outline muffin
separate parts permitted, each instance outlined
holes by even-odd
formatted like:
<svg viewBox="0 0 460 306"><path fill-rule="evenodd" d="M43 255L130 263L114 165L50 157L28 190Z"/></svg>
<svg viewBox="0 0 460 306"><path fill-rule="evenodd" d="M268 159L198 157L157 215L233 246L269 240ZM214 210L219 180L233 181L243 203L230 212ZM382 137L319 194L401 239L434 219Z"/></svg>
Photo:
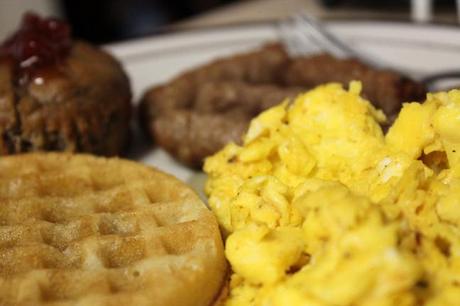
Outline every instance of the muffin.
<svg viewBox="0 0 460 306"><path fill-rule="evenodd" d="M85 152L108 156L120 154L127 143L131 110L131 91L128 78L119 62L103 50L84 42L71 40L69 25L54 18L43 19L33 14L26 14L19 29L2 43L0 50L0 155L6 155L34 151L52 151Z"/></svg>

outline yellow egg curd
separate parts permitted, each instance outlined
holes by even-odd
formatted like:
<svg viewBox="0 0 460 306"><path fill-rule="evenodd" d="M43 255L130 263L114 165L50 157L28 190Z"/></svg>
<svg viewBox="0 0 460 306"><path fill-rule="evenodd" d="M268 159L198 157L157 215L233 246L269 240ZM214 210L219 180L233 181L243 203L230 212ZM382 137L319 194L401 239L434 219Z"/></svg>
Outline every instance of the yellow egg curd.
<svg viewBox="0 0 460 306"><path fill-rule="evenodd" d="M226 237L226 255L232 267L231 288L226 306L327 306L374 306L395 305L459 306L460 300L460 90L427 95L426 103L406 103L386 136L378 124L386 121L385 115L360 96L361 84L353 81L346 91L338 84L323 85L301 95L291 103L285 102L264 112L252 121L241 146L230 144L206 161L204 169L209 177L206 188L210 204L220 223Z"/></svg>

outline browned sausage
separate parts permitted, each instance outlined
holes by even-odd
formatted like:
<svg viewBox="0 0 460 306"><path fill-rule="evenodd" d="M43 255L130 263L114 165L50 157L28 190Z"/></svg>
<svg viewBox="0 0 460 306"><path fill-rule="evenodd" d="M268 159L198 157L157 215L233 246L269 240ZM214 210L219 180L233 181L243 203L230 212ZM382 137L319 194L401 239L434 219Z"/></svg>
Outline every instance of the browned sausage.
<svg viewBox="0 0 460 306"><path fill-rule="evenodd" d="M347 85L352 80L363 80L363 94L372 101L388 115L392 116L398 112L402 102L421 99L425 93L424 86L394 72L373 69L353 59L339 60L325 54L290 59L281 44L272 44L255 51L221 59L182 74L167 84L155 87L147 91L142 98L139 113L144 128L157 143L185 164L197 167L201 166L203 159L221 149L226 143L239 141L251 118L288 97L293 97L301 91L326 82L339 82Z"/></svg>

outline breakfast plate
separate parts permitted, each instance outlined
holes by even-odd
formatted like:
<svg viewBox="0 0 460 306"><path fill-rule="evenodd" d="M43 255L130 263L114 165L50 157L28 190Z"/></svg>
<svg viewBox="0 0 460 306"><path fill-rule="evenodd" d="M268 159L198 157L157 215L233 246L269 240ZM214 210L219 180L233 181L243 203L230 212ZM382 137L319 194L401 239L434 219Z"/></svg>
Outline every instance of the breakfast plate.
<svg viewBox="0 0 460 306"><path fill-rule="evenodd" d="M251 49L267 42L280 39L276 23L254 24L201 29L160 35L106 46L124 65L131 79L136 103L148 87L167 81L181 72L220 57ZM396 22L332 21L326 24L331 31L362 52L402 71L417 71L420 77L442 71L460 70L460 32L457 27L440 25L420 25ZM199 171L191 169L177 162L160 148L147 143L140 132L135 132L133 145L128 157L156 167L174 175L192 186L201 194L205 176Z"/></svg>
<svg viewBox="0 0 460 306"><path fill-rule="evenodd" d="M460 90L446 90L460 85L460 33L455 27L376 22L331 21L324 25L339 38L389 69L380 70L353 59L338 59L327 54L303 57L291 56L279 42L282 35L275 22L177 32L105 46L125 67L129 80L118 61L84 42L72 43L69 27L64 22L27 13L19 29L0 46L0 133L0 153L16 153L41 149L87 152L113 156L120 153L130 139L130 147L125 156L133 161L72 154L22 154L0 158L0 258L0 304L124 305L130 301L137 305L221 305L223 301L230 305L457 305L460 294L460 215L458 211L460 192ZM446 75L428 95L426 79L436 75ZM175 158L198 168L203 159L230 143L205 161L204 172L177 162ZM144 137L138 122L144 125L152 137ZM132 112L131 97L142 112ZM208 179L207 200L203 193L204 180ZM246 131L241 146L233 144Z"/></svg>

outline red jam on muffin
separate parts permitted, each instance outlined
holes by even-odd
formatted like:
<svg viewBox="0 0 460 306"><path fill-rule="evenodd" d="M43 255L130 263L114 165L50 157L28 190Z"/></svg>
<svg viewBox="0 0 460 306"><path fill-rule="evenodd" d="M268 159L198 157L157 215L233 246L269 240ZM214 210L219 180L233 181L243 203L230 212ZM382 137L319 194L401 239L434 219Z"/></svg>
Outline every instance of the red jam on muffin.
<svg viewBox="0 0 460 306"><path fill-rule="evenodd" d="M85 42L72 40L70 26L64 21L54 18L44 18L28 12L24 17L17 31L9 36L0 46L0 155L6 155L34 151L54 151L85 152L101 155L119 155L125 148L129 134L129 125L131 110L131 91L128 78L120 63L106 52Z"/></svg>

